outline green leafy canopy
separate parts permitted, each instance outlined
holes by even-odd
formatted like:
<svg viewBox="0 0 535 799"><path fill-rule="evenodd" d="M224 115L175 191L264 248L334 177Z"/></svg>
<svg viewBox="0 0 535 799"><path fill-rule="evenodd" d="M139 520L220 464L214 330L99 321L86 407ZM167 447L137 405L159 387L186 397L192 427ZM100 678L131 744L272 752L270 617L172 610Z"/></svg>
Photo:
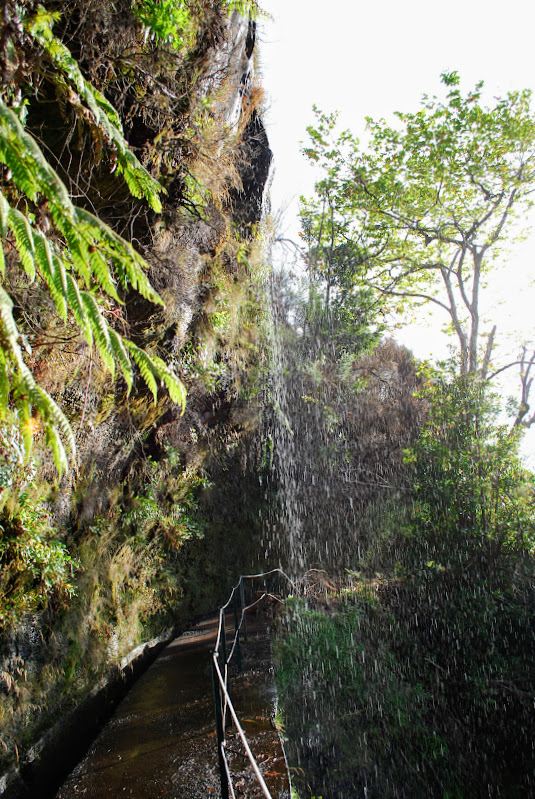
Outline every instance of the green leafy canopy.
<svg viewBox="0 0 535 799"><path fill-rule="evenodd" d="M321 171L314 198L303 200L301 213L305 240L309 246L311 267L329 274L332 286L358 284L373 290L381 308L398 308L430 302L447 314L459 345L459 372L486 372L493 342L481 351L482 334L480 304L481 287L499 256L501 245L516 232L515 224L530 205L535 179L535 119L530 109L530 91L512 92L487 107L482 101L483 83L462 94L456 72L441 76L447 92L445 99L425 96L418 112L397 114L397 127L367 118L369 139L364 146L349 132L336 133L337 117L316 110L317 124L308 128L310 142L303 152Z"/></svg>

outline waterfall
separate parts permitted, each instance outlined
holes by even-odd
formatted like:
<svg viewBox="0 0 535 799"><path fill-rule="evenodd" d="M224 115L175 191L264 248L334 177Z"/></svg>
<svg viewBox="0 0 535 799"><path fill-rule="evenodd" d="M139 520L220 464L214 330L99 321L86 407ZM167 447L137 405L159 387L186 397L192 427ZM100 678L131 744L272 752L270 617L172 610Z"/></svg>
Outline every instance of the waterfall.
<svg viewBox="0 0 535 799"><path fill-rule="evenodd" d="M353 319L350 338L345 320L337 319L335 312L326 312L324 300L310 284L300 286L282 271L273 274L271 285L271 323L269 335L270 368L265 436L271 448L267 517L264 534L283 566L296 578L310 569L326 570L331 575L345 575L348 569L357 569L367 547L376 545L376 517L386 508L394 514L406 491L403 452L420 427L421 409L414 395L419 380L409 352L391 341L377 342L377 335L364 325L358 329Z"/></svg>
<svg viewBox="0 0 535 799"><path fill-rule="evenodd" d="M311 568L340 571L354 549L355 509L344 462L347 457L343 432L343 399L336 384L333 391L326 376L334 361L329 360L328 337L316 335L307 317L307 301L302 298L303 291L281 273L274 273L271 283L271 322L269 335L270 369L268 384L268 399L269 409L265 437L271 447L271 465L268 514L266 535L280 560L281 566L296 579Z"/></svg>
<svg viewBox="0 0 535 799"><path fill-rule="evenodd" d="M268 432L271 449L272 479L276 487L271 499L268 521L271 529L271 539L275 539L276 549L281 559L281 566L295 578L306 569L304 509L300 499L299 441L293 426L295 417L296 383L292 378L295 374L294 350L293 346L294 332L288 323L287 312L283 302L281 276L274 273L271 278L270 292L271 316L269 328L270 361L269 398L271 409Z"/></svg>

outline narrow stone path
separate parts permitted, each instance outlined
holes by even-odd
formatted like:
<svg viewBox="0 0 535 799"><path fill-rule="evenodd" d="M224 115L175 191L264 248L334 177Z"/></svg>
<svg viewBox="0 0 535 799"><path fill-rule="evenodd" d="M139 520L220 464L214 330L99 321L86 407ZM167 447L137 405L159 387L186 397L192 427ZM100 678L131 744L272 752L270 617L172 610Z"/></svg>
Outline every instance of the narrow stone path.
<svg viewBox="0 0 535 799"><path fill-rule="evenodd" d="M210 653L214 646L218 619L214 618L203 622L171 643L133 687L95 741L84 760L78 765L57 793L57 799L98 799L126 797L130 799L202 799L220 796L220 780L217 762L217 743L215 733ZM290 793L285 759L279 737L272 723L275 699L269 639L263 624L256 623L242 649L244 670L242 674L231 674L230 690L237 713L274 799L289 799ZM236 796L251 799L264 796L253 779L239 739L231 727L226 733ZM228 636L234 635L229 619Z"/></svg>

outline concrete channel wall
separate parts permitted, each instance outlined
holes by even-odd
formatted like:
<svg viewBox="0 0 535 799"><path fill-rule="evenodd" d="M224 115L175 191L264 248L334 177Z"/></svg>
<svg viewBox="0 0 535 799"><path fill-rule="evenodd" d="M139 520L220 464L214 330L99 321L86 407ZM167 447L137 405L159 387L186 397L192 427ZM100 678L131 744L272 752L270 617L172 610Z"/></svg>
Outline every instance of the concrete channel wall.
<svg viewBox="0 0 535 799"><path fill-rule="evenodd" d="M179 631L167 630L158 637L138 646L122 659L99 684L95 686L73 710L61 719L30 749L18 768L14 767L0 778L0 798L5 799L47 799L54 796L58 788L85 753L100 730L136 681L149 667L160 653L176 636Z"/></svg>

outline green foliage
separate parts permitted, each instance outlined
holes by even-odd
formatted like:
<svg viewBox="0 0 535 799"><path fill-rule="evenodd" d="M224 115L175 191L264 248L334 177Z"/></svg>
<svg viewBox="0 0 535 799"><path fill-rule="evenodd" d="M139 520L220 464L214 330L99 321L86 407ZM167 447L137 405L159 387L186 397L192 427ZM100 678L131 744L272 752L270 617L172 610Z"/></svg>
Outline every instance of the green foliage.
<svg viewBox="0 0 535 799"><path fill-rule="evenodd" d="M449 90L445 101L424 96L421 109L414 113L397 113L398 127L391 127L384 121L368 120L369 139L364 147L347 131L336 134L336 116L317 112L318 123L308 128L310 143L303 153L323 171L314 198L302 202L303 233L310 248L309 262L315 271L321 271L334 287L341 285L365 286L372 290L380 307L400 309L429 301L444 310L459 342L459 372L486 372L492 341L487 352L482 352L479 303L482 284L513 232L515 222L532 204L531 195L535 178L535 120L530 109L530 92L512 92L489 108L481 104L482 82L464 96L448 74L442 77Z"/></svg>
<svg viewBox="0 0 535 799"><path fill-rule="evenodd" d="M19 344L20 335L12 314L13 303L5 291L0 286L0 317L3 349L0 353L0 370L3 389L0 396L0 420L5 420L9 412L8 403L11 398L16 408L21 423L20 428L23 433L27 452L31 447L32 433L31 419L33 413L39 414L45 426L47 443L52 450L56 467L60 473L67 467L67 459L62 440L66 440L71 452L75 450L74 436L69 422L57 404L35 381L31 372L24 362L21 348Z"/></svg>
<svg viewBox="0 0 535 799"><path fill-rule="evenodd" d="M199 20L202 19L202 10L194 3L183 0L134 0L132 8L135 17L145 26L147 34L177 50L186 47L190 47L193 43ZM223 7L227 14L237 11L244 17L250 16L254 17L260 12L256 0L225 0Z"/></svg>
<svg viewBox="0 0 535 799"><path fill-rule="evenodd" d="M0 766L44 731L60 712L66 712L133 647L171 628L191 611L183 599L183 583L202 581L203 559L190 561L182 554L182 547L201 541L204 525L199 509L199 492L208 485L206 477L192 466L184 468L181 453L168 447L157 463L149 457L137 473L134 468L122 486L108 487L106 511L91 516L81 508L94 502L95 492L106 493L103 487L96 488L91 478L79 481L73 504L80 504L79 529L71 528L67 546L58 540L66 535L53 518L46 503L29 486L36 476L21 459L10 466L11 497L0 512L0 627L4 647L0 648L0 689L4 693L0 709ZM39 638L34 650L22 662L12 657L19 636L25 644L32 632ZM13 439L22 453L17 429L0 425L0 455Z"/></svg>
<svg viewBox="0 0 535 799"><path fill-rule="evenodd" d="M420 683L412 684L405 678L399 659L383 637L387 620L377 602L374 590L364 586L364 590L346 594L343 599L329 598L329 613L321 609L307 608L303 602L285 612L275 645L276 679L289 740L287 744L291 767L305 769L302 782L297 776L296 782L300 796L309 796L317 791L319 795L364 797L366 792L387 798L395 795L396 780L407 788L405 768L394 747L401 744L406 758L421 765L426 760L418 750L428 748L427 731L421 721L432 699ZM374 768L379 776L373 781Z"/></svg>
<svg viewBox="0 0 535 799"><path fill-rule="evenodd" d="M498 561L501 550L535 552L535 484L533 475L522 466L518 453L519 431L496 423L499 408L497 398L491 394L487 384L474 377L450 379L435 373L431 375L428 383L421 395L428 406L428 418L420 437L413 447L406 452L406 460L413 468L414 522L416 531L426 539L426 546L434 545L449 559L458 551L471 552L476 545L487 556L489 573Z"/></svg>
<svg viewBox="0 0 535 799"><path fill-rule="evenodd" d="M79 563L69 555L66 546L55 538L49 512L43 500L36 501L27 491L23 491L0 511L0 630L5 631L5 627L16 627L28 613L42 609L50 598L54 597L56 601L70 598L76 593L74 573Z"/></svg>
<svg viewBox="0 0 535 799"><path fill-rule="evenodd" d="M3 647L0 651L0 759L2 767L22 755L60 714L66 712L134 646L212 606L221 585L252 558L255 542L251 533L256 509L244 502L242 430L254 424L247 408L231 409L238 422L219 421L213 398L200 384L195 387L197 403L187 421L177 419L186 397L179 374L195 380L199 375L197 356L206 354L207 381L223 403L238 394L237 377L258 361L254 323L261 311L249 283L253 247L231 235L231 223L210 188L210 225L199 235L175 196L162 219L162 249L152 248L153 264L165 259L164 268L154 274L165 292L166 308L148 280L141 248L155 245L164 190L154 178L160 173L177 187L197 154L197 107L202 103L206 119L216 114L197 94L209 59L205 45L224 28L223 14L255 3L134 3L151 18L132 20L130 0L106 8L106 3L17 3L7 0L4 11L11 23L4 32L13 69L0 92L0 270L0 508L0 619ZM71 478L59 485L42 450L47 441L60 471L74 455L73 419L78 413L79 428L74 435L84 457ZM235 501L214 490L210 506L208 481L198 465L210 461L233 487ZM29 485L45 474L55 486L45 502L30 495ZM229 169L239 137L224 149L228 158L215 182L230 186ZM191 364L183 364L179 346L196 325ZM206 171L216 172L218 147L204 143ZM207 508L217 519L211 543L205 538ZM206 267L201 278L189 265L197 260L197 245ZM163 451L168 436L182 451ZM248 517L239 529L233 518L241 511ZM203 307L205 284L214 300ZM36 462L27 456L33 438ZM156 428L166 409L165 430Z"/></svg>
<svg viewBox="0 0 535 799"><path fill-rule="evenodd" d="M19 482L22 475L26 477L24 473L24 443L19 428L17 424L4 421L0 421L0 497L5 489L9 489ZM33 478L33 474L30 469L30 473Z"/></svg>
<svg viewBox="0 0 535 799"><path fill-rule="evenodd" d="M287 602L288 609L281 620L274 648L277 684L288 742L286 748L300 796L308 797L316 793L336 797L399 799L406 796L479 797L490 785L490 796L517 797L531 793L533 785L531 742L533 727L531 706L535 692L531 638L533 599L529 584L534 568L518 560L515 585L503 582L500 591L491 592L477 584L481 575L462 580L444 572L409 582L396 579L354 577L353 587L321 603Z"/></svg>
<svg viewBox="0 0 535 799"><path fill-rule="evenodd" d="M163 42L168 43L176 49L181 48L185 43L193 21L193 15L191 9L191 4L187 3L182 0L138 0L133 5L133 12L136 17L154 37Z"/></svg>
<svg viewBox="0 0 535 799"><path fill-rule="evenodd" d="M134 539L156 540L164 552L176 552L184 542L194 537L202 536L202 524L199 518L197 495L200 489L207 485L209 481L193 468L181 469L180 458L176 451L168 447L163 458L158 462L148 459L144 466L141 491L129 500L120 517L122 528Z"/></svg>
<svg viewBox="0 0 535 799"><path fill-rule="evenodd" d="M335 535L353 569L351 586L342 590L287 601L275 649L277 679L288 742L290 765L296 769L299 795L400 799L407 796L473 797L485 794L514 798L533 793L533 701L535 694L533 647L535 499L535 480L518 459L519 432L499 424L497 402L486 383L476 375L457 377L426 369L420 374L424 384L415 400L426 413L420 436L405 450L404 479L411 492L375 493L347 537L341 521ZM380 419L375 405L375 415L362 408L375 447L382 446ZM346 466L337 465L328 481L331 504L336 484L347 478ZM358 540L360 553L349 560L353 535ZM317 451L320 438L317 425L312 432ZM329 509L330 517L341 507L338 499ZM384 358L391 374L393 351ZM366 402L366 389L359 395L361 405ZM375 363L373 373L385 375ZM355 488L350 499L359 501ZM307 461L307 477L313 472Z"/></svg>
<svg viewBox="0 0 535 799"><path fill-rule="evenodd" d="M104 313L122 304L120 292L134 289L152 303L164 304L147 279L145 262L132 245L91 212L74 205L66 185L50 164L35 139L24 127L23 116L0 99L0 162L4 164L10 182L0 195L0 233L3 244L0 272L5 275L5 251L12 265L15 251L29 283L38 279L46 285L60 319L67 323L74 321L91 349L95 350L113 376L117 365L130 393L134 378L134 363L138 367L156 402L159 384L165 385L173 401L185 407L185 388L175 373L156 355L148 354L112 328ZM158 195L163 189L141 165L126 143L117 113L104 97L83 77L77 64L68 50L52 33L51 27L56 16L39 7L36 14L25 20L25 29L43 49L50 62L50 73L57 89L71 105L77 117L90 127L93 137L108 147L133 196L146 199L155 212L162 210ZM59 473L68 467L67 449L74 459L75 439L68 420L56 403L37 383L27 363L31 350L13 314L13 304L7 289L0 287L0 332L3 347L0 357L0 418L5 418L10 407L17 408L29 451L32 438L30 420L33 414L40 417Z"/></svg>

